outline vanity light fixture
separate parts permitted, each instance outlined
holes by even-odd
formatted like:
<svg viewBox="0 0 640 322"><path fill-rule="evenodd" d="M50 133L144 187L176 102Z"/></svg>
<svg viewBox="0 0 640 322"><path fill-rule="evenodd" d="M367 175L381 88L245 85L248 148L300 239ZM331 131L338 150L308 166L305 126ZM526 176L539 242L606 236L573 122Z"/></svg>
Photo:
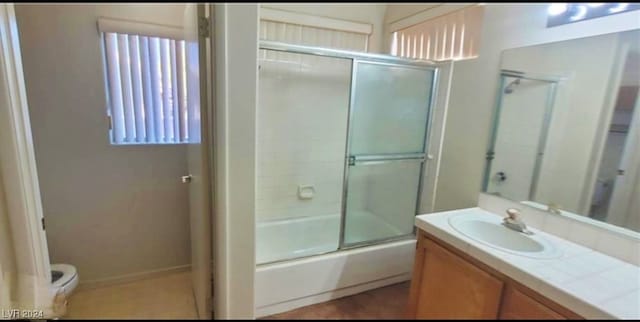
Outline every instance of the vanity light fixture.
<svg viewBox="0 0 640 322"><path fill-rule="evenodd" d="M565 24L611 15L640 9L640 4L620 3L551 3L548 8L547 12L548 14L547 27L552 27Z"/></svg>

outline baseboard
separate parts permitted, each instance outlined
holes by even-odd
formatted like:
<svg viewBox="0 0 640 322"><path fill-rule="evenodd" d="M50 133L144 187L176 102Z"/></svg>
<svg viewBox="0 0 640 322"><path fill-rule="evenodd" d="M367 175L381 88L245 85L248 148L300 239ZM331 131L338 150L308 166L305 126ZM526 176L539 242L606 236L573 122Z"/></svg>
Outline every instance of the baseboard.
<svg viewBox="0 0 640 322"><path fill-rule="evenodd" d="M80 276L80 282L76 292L86 290L109 286L157 277L174 273L184 272L190 270L191 265L187 264L188 265L183 265L147 271L107 278L103 279L84 281L82 281L82 276Z"/></svg>
<svg viewBox="0 0 640 322"><path fill-rule="evenodd" d="M310 305L324 302L339 298L356 294L366 291L394 284L407 281L411 279L411 273L407 273L374 281L347 287L305 297L261 307L255 309L255 317L258 318L289 311L298 308Z"/></svg>

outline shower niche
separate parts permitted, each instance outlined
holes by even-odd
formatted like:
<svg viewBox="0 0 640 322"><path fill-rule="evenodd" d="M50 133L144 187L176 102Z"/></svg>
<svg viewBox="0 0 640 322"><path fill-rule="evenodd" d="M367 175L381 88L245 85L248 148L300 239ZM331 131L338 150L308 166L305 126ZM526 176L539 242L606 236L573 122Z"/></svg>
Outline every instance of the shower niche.
<svg viewBox="0 0 640 322"><path fill-rule="evenodd" d="M288 44L268 41L261 41L259 59L259 100L257 110L256 190L256 262L262 264L327 253L344 249L405 239L414 238L414 217L418 213L428 157L429 142L439 65L430 62L409 60L394 57ZM307 193L301 198L301 186Z"/></svg>

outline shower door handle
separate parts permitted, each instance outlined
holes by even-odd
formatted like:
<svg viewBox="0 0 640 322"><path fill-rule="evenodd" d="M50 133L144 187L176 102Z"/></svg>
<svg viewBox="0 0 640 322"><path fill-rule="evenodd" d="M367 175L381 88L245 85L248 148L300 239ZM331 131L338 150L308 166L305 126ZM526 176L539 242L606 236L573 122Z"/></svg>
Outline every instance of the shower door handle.
<svg viewBox="0 0 640 322"><path fill-rule="evenodd" d="M408 154L396 154L374 155L352 155L348 157L348 166L354 166L360 164L364 165L367 164L375 164L392 162L401 161L415 161L424 162L426 157L424 153L410 153Z"/></svg>
<svg viewBox="0 0 640 322"><path fill-rule="evenodd" d="M181 182L184 184L190 183L192 181L193 177L190 173L189 175L181 176Z"/></svg>

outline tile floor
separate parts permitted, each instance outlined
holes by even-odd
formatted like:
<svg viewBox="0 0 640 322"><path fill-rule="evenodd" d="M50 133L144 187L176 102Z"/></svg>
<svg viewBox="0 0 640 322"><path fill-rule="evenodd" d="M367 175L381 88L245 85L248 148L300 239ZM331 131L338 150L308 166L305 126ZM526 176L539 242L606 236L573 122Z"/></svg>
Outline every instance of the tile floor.
<svg viewBox="0 0 640 322"><path fill-rule="evenodd" d="M377 289L323 303L317 304L278 314L266 317L263 319L390 319L392 320L405 319L405 313L408 297L410 282L405 282Z"/></svg>
<svg viewBox="0 0 640 322"><path fill-rule="evenodd" d="M190 272L180 272L153 278L127 283L93 289L79 290L70 297L67 313L62 319L196 319L197 315L190 280Z"/></svg>
<svg viewBox="0 0 640 322"><path fill-rule="evenodd" d="M196 319L197 315L190 283L190 272L181 272L154 278L93 289L79 290L70 297L67 314L62 319ZM408 299L409 281L326 302L266 317L263 319L403 319Z"/></svg>

